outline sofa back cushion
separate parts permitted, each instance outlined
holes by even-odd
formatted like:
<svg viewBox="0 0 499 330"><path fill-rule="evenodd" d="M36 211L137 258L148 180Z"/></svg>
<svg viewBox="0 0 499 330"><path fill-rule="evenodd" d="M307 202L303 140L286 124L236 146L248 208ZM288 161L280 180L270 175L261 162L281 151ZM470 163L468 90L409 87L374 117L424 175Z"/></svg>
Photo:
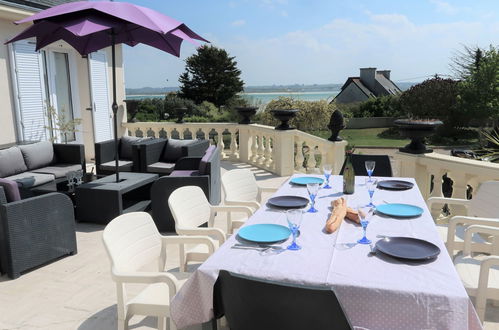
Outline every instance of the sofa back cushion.
<svg viewBox="0 0 499 330"><path fill-rule="evenodd" d="M209 146L205 153L200 162L199 169L199 173L202 175L210 174L208 173L208 163L211 159L216 149L216 146L212 145L210 146Z"/></svg>
<svg viewBox="0 0 499 330"><path fill-rule="evenodd" d="M188 145L196 141L197 140L185 140L171 139L171 138L167 140L166 146L164 152L162 156L162 161L165 162L170 163L174 163L179 159L184 156L182 150L183 147Z"/></svg>
<svg viewBox="0 0 499 330"><path fill-rule="evenodd" d="M53 146L50 141L41 141L43 142L32 143L34 144L23 145L19 146L21 151L28 170L36 169L47 166L53 163L54 159L54 155Z"/></svg>
<svg viewBox="0 0 499 330"><path fill-rule="evenodd" d="M13 175L27 171L27 167L21 151L18 147L11 147L11 148L0 150L0 177L5 177Z"/></svg>
<svg viewBox="0 0 499 330"><path fill-rule="evenodd" d="M120 148L119 153L120 157L118 158L125 160L132 160L133 156L132 150L132 146L135 144L143 141L153 139L149 137L141 138L143 137L123 136L120 140Z"/></svg>
<svg viewBox="0 0 499 330"><path fill-rule="evenodd" d="M10 180L2 178L0 178L0 186L4 189L6 196L7 202L12 202L16 201L21 200L19 189L17 182Z"/></svg>

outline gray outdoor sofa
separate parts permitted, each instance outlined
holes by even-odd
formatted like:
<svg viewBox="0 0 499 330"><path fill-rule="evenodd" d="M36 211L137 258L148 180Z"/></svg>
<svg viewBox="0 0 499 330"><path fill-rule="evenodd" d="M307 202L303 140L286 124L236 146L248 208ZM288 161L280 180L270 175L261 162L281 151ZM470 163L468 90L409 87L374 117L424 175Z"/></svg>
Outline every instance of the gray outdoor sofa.
<svg viewBox="0 0 499 330"><path fill-rule="evenodd" d="M14 182L6 183L7 180L2 180L4 185L0 185L0 273L7 273L8 277L14 279L18 277L24 272L48 263L63 256L76 254L77 250L75 229L74 208L69 196L59 193L50 193L25 199L20 199L18 188Z"/></svg>
<svg viewBox="0 0 499 330"><path fill-rule="evenodd" d="M202 157L186 157L182 158L176 163L174 171L170 175L161 177L151 186L151 198L152 216L159 231L168 232L175 232L175 225L173 216L168 205L168 199L172 192L180 187L192 185L200 187L204 192L207 198L212 205L218 205L221 200L221 175L220 152L220 147L210 146L206 151Z"/></svg>
<svg viewBox="0 0 499 330"><path fill-rule="evenodd" d="M52 181L59 178L64 178L68 172L72 171L81 170L85 171L85 157L84 146L79 144L54 144L48 141L43 141L34 143L15 146L0 150L0 177L17 182L23 192L35 187Z"/></svg>

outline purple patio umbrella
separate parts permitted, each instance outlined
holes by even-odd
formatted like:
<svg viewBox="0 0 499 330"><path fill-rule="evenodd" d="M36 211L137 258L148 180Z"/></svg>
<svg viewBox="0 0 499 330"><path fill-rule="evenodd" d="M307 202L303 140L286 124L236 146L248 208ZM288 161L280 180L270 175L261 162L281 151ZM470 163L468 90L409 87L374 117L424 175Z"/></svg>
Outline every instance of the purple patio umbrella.
<svg viewBox="0 0 499 330"><path fill-rule="evenodd" d="M116 82L115 45L121 43L133 46L143 43L179 57L181 44L184 39L195 44L195 40L208 41L189 29L185 24L151 9L123 2L93 1L82 1L63 4L42 11L22 20L16 21L15 25L33 21L33 25L5 43L36 37L36 49L38 50L58 40L64 40L73 47L82 55L86 55L92 52L111 46L112 52L113 94L113 101L112 108L114 120L115 160L116 181L119 181L117 121Z"/></svg>

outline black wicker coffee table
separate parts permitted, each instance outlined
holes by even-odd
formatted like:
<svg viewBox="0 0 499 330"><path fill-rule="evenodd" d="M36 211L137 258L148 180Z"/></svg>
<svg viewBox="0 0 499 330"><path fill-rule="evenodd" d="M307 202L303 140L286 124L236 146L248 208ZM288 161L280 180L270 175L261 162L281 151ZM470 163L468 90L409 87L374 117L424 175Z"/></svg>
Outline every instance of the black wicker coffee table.
<svg viewBox="0 0 499 330"><path fill-rule="evenodd" d="M111 175L77 186L75 193L76 217L78 221L82 221L106 224L117 216L124 213L148 210L150 203L150 187L158 177L158 174L141 173L119 172L120 182L115 182L115 175Z"/></svg>

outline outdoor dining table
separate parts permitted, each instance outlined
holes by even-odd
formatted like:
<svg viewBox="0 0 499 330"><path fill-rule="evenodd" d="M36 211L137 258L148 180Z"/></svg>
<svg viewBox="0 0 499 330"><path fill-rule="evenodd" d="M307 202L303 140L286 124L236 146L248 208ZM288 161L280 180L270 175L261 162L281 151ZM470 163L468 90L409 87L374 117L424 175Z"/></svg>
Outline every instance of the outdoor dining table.
<svg viewBox="0 0 499 330"><path fill-rule="evenodd" d="M481 323L436 229L433 219L413 178L397 178L414 183L414 188L403 191L393 191L377 189L373 198L374 204L389 203L405 203L421 207L424 211L421 216L414 218L395 218L374 214L367 228L367 237L375 243L380 235L419 238L435 244L441 251L437 258L424 262L407 262L378 253L372 253L370 245L355 244L362 235L361 226L346 220L334 234L327 234L323 229L331 210L331 202L342 196L342 176L332 176L329 181L333 189L320 189L316 199L317 213L304 213L297 242L303 248L297 251L263 254L256 250L230 248L238 242L233 234L216 252L195 271L171 301L171 315L178 328L210 321L213 317L213 289L220 269L261 279L306 286L329 286L336 294L353 326L371 329L482 329ZM244 225L266 223L287 225L286 213L263 204ZM356 177L355 194L346 196L348 205L353 207L370 203L364 177ZM290 184L288 179L273 196L295 195L308 198L307 187ZM281 244L284 248L290 243L291 239Z"/></svg>

